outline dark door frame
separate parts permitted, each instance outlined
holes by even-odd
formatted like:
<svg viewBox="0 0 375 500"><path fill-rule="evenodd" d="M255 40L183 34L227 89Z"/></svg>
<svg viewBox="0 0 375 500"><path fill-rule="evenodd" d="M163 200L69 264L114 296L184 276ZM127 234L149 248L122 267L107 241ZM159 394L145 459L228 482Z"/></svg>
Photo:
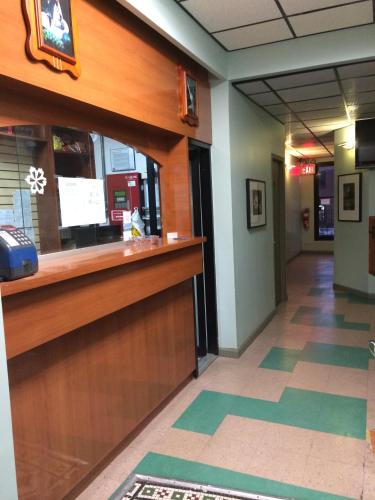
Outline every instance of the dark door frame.
<svg viewBox="0 0 375 500"><path fill-rule="evenodd" d="M279 164L280 172L279 176L281 192L280 194L278 211L277 212L273 206L273 214L277 213L278 215L277 220L273 219L274 228L273 232L274 248L274 259L276 263L275 247L276 245L275 238L275 225L277 222L280 226L280 237L279 246L280 250L279 261L280 276L278 278L280 281L280 302L286 301L288 298L287 294L286 259L286 205L285 192L286 194L285 185L285 158L275 154L271 154L271 166L275 160ZM275 299L276 297L276 270L275 268ZM273 167L272 165L272 187L273 185ZM273 195L273 204L274 202L274 193Z"/></svg>
<svg viewBox="0 0 375 500"><path fill-rule="evenodd" d="M319 197L319 176L318 178L319 168L323 167L334 166L334 162L321 162L316 164L316 171L314 177L314 241L333 241L335 236L319 236L319 205L318 201ZM333 189L333 205L336 209L335 200L335 189Z"/></svg>
<svg viewBox="0 0 375 500"><path fill-rule="evenodd" d="M189 139L189 160L191 161L192 152L197 151L199 166L199 176L193 178L193 173L190 171L193 230L194 236L204 236L208 239L203 245L203 273L195 278L194 296L195 304L196 326L198 334L198 356L204 356L208 353L218 354L218 335L216 289L213 216L212 187L210 145L194 139ZM203 160L207 168L201 169L201 160ZM194 207L194 198L199 206Z"/></svg>

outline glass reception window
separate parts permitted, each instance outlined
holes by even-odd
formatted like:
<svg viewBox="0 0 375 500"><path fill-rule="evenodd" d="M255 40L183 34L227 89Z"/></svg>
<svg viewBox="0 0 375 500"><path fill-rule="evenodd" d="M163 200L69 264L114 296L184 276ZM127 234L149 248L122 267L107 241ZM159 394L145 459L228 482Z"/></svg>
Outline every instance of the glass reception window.
<svg viewBox="0 0 375 500"><path fill-rule="evenodd" d="M10 224L24 231L35 243L40 254L113 242L122 240L122 210L129 210L133 213L138 212L144 225L145 235L156 234L161 236L160 198L158 174L159 168L155 162L130 146L94 132L89 132L70 127L52 126L31 126L12 126L0 128L0 225Z"/></svg>

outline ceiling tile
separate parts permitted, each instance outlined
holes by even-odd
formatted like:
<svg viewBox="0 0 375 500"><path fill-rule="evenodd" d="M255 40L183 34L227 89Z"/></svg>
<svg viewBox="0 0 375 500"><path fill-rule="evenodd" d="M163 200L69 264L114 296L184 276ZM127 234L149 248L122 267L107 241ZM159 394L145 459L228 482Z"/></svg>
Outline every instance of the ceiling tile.
<svg viewBox="0 0 375 500"><path fill-rule="evenodd" d="M251 96L252 101L253 100L260 105L275 104L280 102L279 98L272 92L268 92L266 93L258 94Z"/></svg>
<svg viewBox="0 0 375 500"><path fill-rule="evenodd" d="M375 90L375 76L370 76L361 78L342 80L342 86L345 92L345 93L352 94L365 91Z"/></svg>
<svg viewBox="0 0 375 500"><path fill-rule="evenodd" d="M344 106L341 107L333 108L318 110L313 110L301 112L298 113L298 117L303 120L311 119L324 118L329 118L346 116Z"/></svg>
<svg viewBox="0 0 375 500"><path fill-rule="evenodd" d="M286 124L294 123L295 122L299 122L299 120L297 120L295 116L290 113L283 115L274 115L276 118Z"/></svg>
<svg viewBox="0 0 375 500"><path fill-rule="evenodd" d="M292 38L292 35L285 21L281 19L260 24L217 33L213 36L229 50L234 50L284 40Z"/></svg>
<svg viewBox="0 0 375 500"><path fill-rule="evenodd" d="M280 18L281 14L274 0L236 0L234 8L232 0L185 0L181 5L210 32L242 26L259 22L271 19Z"/></svg>
<svg viewBox="0 0 375 500"><path fill-rule="evenodd" d="M371 74L375 74L375 61L368 62L348 65L338 68L338 73L342 79L347 78L352 78L370 75Z"/></svg>
<svg viewBox="0 0 375 500"><path fill-rule="evenodd" d="M373 112L359 112L356 117L356 119L369 118L375 118L375 111L371 111Z"/></svg>
<svg viewBox="0 0 375 500"><path fill-rule="evenodd" d="M302 87L298 87L291 89L287 89L278 91L279 95L287 102L292 102L304 100L308 100L316 98L321 98L338 95L340 94L340 90L338 86L337 82L330 82L314 85L310 85Z"/></svg>
<svg viewBox="0 0 375 500"><path fill-rule="evenodd" d="M240 89L243 92L247 94L252 94L264 92L269 92L270 89L268 87L263 81L255 81L253 82L249 82L236 84L236 87Z"/></svg>
<svg viewBox="0 0 375 500"><path fill-rule="evenodd" d="M279 0L286 14L289 15L314 10L330 7L338 5L351 3L354 0L313 0L313 2L310 0Z"/></svg>
<svg viewBox="0 0 375 500"><path fill-rule="evenodd" d="M357 26L373 22L373 6L371 0L326 10L290 17L289 19L297 36L303 36L316 33L331 31L354 26Z"/></svg>
<svg viewBox="0 0 375 500"><path fill-rule="evenodd" d="M324 125L316 126L309 127L311 131L317 134L321 132L326 132L334 130L349 125L349 122L344 122L346 123L341 122L334 125L332 124L328 125Z"/></svg>
<svg viewBox="0 0 375 500"><path fill-rule="evenodd" d="M273 88L277 90L300 86L326 82L335 80L335 75L332 69L327 69L323 70L306 72L292 75L287 75L279 77L267 79L267 83Z"/></svg>
<svg viewBox="0 0 375 500"><path fill-rule="evenodd" d="M365 92L357 94L346 94L348 104L353 104L355 105L375 102L375 94L374 90L369 92Z"/></svg>
<svg viewBox="0 0 375 500"><path fill-rule="evenodd" d="M360 104L356 110L355 109L354 113L357 114L357 112L363 113L364 112L375 112L375 101L374 103L366 104Z"/></svg>
<svg viewBox="0 0 375 500"><path fill-rule="evenodd" d="M331 127L331 130L343 127L349 124L346 116L344 116L338 119L334 119L328 118L328 119L306 120L304 123L312 130L316 127L322 127L324 126Z"/></svg>
<svg viewBox="0 0 375 500"><path fill-rule="evenodd" d="M341 96L337 96L333 97L316 99L298 102L293 103L293 102L289 103L290 108L297 112L304 111L324 109L330 108L334 108L343 105L343 101Z"/></svg>
<svg viewBox="0 0 375 500"><path fill-rule="evenodd" d="M308 132L308 131L304 125L300 122L293 122L285 124L287 125L287 129L292 133L301 131L302 132Z"/></svg>
<svg viewBox="0 0 375 500"><path fill-rule="evenodd" d="M298 130L292 133L293 142L297 140L301 141L306 141L307 139L314 140L315 140L313 135L306 129L304 130L306 131L298 131Z"/></svg>
<svg viewBox="0 0 375 500"><path fill-rule="evenodd" d="M269 112L276 115L280 115L285 114L289 112L289 110L287 106L283 104L276 104L274 105L268 105L266 108Z"/></svg>

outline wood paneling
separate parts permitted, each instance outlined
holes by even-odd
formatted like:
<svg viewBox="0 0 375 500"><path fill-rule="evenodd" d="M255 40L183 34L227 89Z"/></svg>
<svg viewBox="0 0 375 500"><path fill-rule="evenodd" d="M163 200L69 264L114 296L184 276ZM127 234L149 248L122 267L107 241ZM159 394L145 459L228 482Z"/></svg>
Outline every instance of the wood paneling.
<svg viewBox="0 0 375 500"><path fill-rule="evenodd" d="M21 500L60 499L66 494L105 457L182 382L195 370L194 336L191 279L77 330L71 335L66 335L12 359L8 362L19 496ZM78 306L75 314L80 314Z"/></svg>
<svg viewBox="0 0 375 500"><path fill-rule="evenodd" d="M0 77L0 126L23 124L57 124L67 126L74 126L83 129L96 131L130 145L154 159L160 165L160 186L163 230L164 234L176 231L187 236L192 235L190 204L190 189L187 139L178 135L97 108L83 104L71 99L51 94L40 89L28 87L21 83ZM40 102L45 103L41 108Z"/></svg>
<svg viewBox="0 0 375 500"><path fill-rule="evenodd" d="M202 272L202 257L201 244L170 253L147 258L141 261L111 268L39 288L3 297L3 307L7 357L11 358L114 312L194 276Z"/></svg>
<svg viewBox="0 0 375 500"><path fill-rule="evenodd" d="M375 275L375 216L370 216L369 219L369 273L373 275Z"/></svg>
<svg viewBox="0 0 375 500"><path fill-rule="evenodd" d="M152 245L150 241L138 242L119 242L57 253L40 257L38 273L20 280L1 282L0 287L2 297L19 293L52 284L115 267L144 260L153 257L193 246L200 245L204 242L205 238L198 237L193 239L173 240L161 239Z"/></svg>
<svg viewBox="0 0 375 500"><path fill-rule="evenodd" d="M26 29L22 14L20 0L9 0L0 4L0 22L2 29L0 40L0 74L73 99L183 135L194 137L205 142L211 142L210 107L210 92L207 72L154 31L121 6L114 0L76 0L75 9L78 28L78 56L81 62L82 74L78 80L74 80L68 75L54 72L41 63L33 63L28 59L25 51ZM182 122L179 116L178 67L180 63L199 81L200 127L192 127Z"/></svg>
<svg viewBox="0 0 375 500"><path fill-rule="evenodd" d="M43 146L39 147L37 158L37 167L42 168L47 181L47 186L44 195L37 197L38 207L38 216L40 223L40 247L41 253L57 252L61 250L61 241L58 228L60 223L56 181L55 180L55 168L52 141L51 127L43 126L43 132L46 142Z"/></svg>

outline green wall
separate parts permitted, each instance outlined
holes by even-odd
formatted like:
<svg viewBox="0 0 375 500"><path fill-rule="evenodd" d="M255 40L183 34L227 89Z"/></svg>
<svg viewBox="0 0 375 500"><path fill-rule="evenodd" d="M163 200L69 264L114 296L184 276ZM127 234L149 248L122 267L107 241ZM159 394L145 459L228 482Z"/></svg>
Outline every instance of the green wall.
<svg viewBox="0 0 375 500"><path fill-rule="evenodd" d="M272 198L271 153L284 158L285 131L284 127L252 103L225 81L212 86L213 134L212 161L215 227L215 255L216 261L219 329L219 344L221 349L238 349L248 341L257 329L273 311L275 306L274 287ZM266 181L267 217L267 226L250 231L247 229L246 212L246 194L245 181L246 177Z"/></svg>

